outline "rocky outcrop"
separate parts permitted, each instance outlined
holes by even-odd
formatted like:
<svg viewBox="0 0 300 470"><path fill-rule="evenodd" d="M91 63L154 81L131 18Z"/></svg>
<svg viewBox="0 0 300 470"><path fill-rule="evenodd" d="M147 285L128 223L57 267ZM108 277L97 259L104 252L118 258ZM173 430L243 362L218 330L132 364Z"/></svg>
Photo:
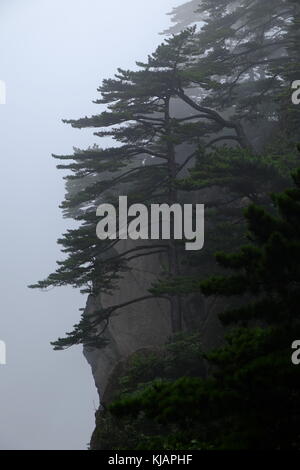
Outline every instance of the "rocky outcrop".
<svg viewBox="0 0 300 470"><path fill-rule="evenodd" d="M118 364L135 352L144 348L158 346L164 344L171 334L170 307L168 300L153 298L136 303L117 311L110 319L108 327L103 336L109 341L105 348L98 349L84 347L84 354L91 367L100 398L101 403L110 400L106 393L108 383L111 375ZM157 278L165 261L162 254L138 258L131 262L130 269L119 282L118 288L113 295L101 295L96 297L89 296L87 304L85 314L90 315L99 309L99 305L112 306L133 299L142 297L148 294L148 289ZM119 253L129 249L134 242L125 240L118 244Z"/></svg>
<svg viewBox="0 0 300 470"><path fill-rule="evenodd" d="M147 348L151 348L164 345L172 334L170 315L170 304L168 300L157 298L152 298L128 306L116 311L111 317L108 325L103 336L107 341L106 347L99 349L84 346L84 354L91 367L101 404L108 403L111 399L108 385L111 377L121 363L137 351ZM148 288L162 276L168 263L167 257L163 252L151 256L136 258L130 262L130 270L125 272L123 277L118 283L118 287L112 295L102 294L97 297L89 296L84 314L90 316L102 306L108 307L149 295ZM225 305L216 299L205 300L201 295L185 296L183 304L183 326L185 331L202 331L202 344L205 349L211 349L223 340L223 331L218 318L218 314ZM140 245L145 245L144 241L121 240L116 246L117 253L122 253ZM195 193L193 202L213 200L219 195L213 190L206 190L203 194ZM99 325L99 331L103 330L103 325Z"/></svg>
<svg viewBox="0 0 300 470"><path fill-rule="evenodd" d="M123 364L136 352L147 349L152 350L166 343L172 334L170 319L170 306L168 301L152 298L124 308L111 318L108 327L103 335L108 341L107 345L100 349L84 347L84 354L91 367L101 404L106 406L112 399L112 385L116 377L120 376L123 369ZM186 315L184 315L184 330L192 332L196 330L202 332L202 344L204 349L208 350L214 347L223 340L224 331L218 319L218 314L224 306L222 302L215 299L207 301L198 296L192 296L185 299ZM134 267L120 282L118 291L112 296L103 295L95 298L90 296L87 303L85 315L90 315L99 309L99 305L103 304L107 306L122 302L130 297L141 296L146 293L152 280L156 279L158 268L162 260L160 256L155 255L147 260L147 266L145 266L145 260L141 258L134 263Z"/></svg>

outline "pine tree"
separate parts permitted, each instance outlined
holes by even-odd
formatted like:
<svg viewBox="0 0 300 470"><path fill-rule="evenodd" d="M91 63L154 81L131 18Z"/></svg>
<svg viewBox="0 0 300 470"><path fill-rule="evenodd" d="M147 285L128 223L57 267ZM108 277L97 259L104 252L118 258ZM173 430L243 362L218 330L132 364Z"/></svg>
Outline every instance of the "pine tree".
<svg viewBox="0 0 300 470"><path fill-rule="evenodd" d="M209 69L216 71L216 79L219 84L207 97L206 104L217 109L233 109L237 119L244 123L248 122L252 127L252 134L251 139L259 139L258 129L265 129L264 144L268 134L275 128L277 133L281 130L282 124L281 112L286 109L286 101L282 95L290 92L292 71L296 72L299 61L295 61L295 55L298 43L297 23L299 15L299 5L292 0L276 0L272 2L248 1L237 2L230 0L201 1L199 13L208 15L208 19L199 33L199 43L201 52L209 51L201 62Z"/></svg>
<svg viewBox="0 0 300 470"><path fill-rule="evenodd" d="M293 0L271 2L236 2L228 0L216 0L211 2L202 1L197 12L206 23L194 37L195 46L199 53L198 59L186 71L199 85L195 92L200 90L203 77L209 76L210 80L198 99L202 104L230 116L237 126L242 125L238 140L244 149L233 149L235 138L222 129L208 144L213 145L229 141L232 148L218 148L215 152L199 149L195 170L180 185L181 189L190 190L218 188L219 196L216 201L208 201L206 215L207 221L205 250L192 257L190 267L202 265L202 276L214 268L211 256L217 246L227 249L240 246L243 241L244 226L238 214L240 207L250 202L268 203L268 192L283 190L289 179L288 172L299 164L295 143L299 140L299 108L291 103L291 83L296 80L299 68L298 41L299 6ZM151 291L158 293L181 291L186 294L197 292L200 272L168 282L162 281ZM185 4L177 11L183 13L189 4Z"/></svg>
<svg viewBox="0 0 300 470"><path fill-rule="evenodd" d="M217 112L201 105L189 92L195 87L194 78L185 72L197 58L194 42L195 28L191 28L167 40L150 56L145 64L139 61L137 71L119 70L114 79L104 80L99 89L101 97L96 103L107 107L100 114L84 119L64 121L76 128L98 128L95 136L113 138L119 145L103 149L97 146L84 150L76 149L73 155L54 156L62 162L57 168L68 169L73 173L67 177L69 191L62 207L66 216L72 215L81 224L78 229L69 230L58 242L68 256L66 260L58 262L59 268L45 280L30 287L43 288L70 284L81 288L82 292L97 295L101 292L113 292L121 275L129 268L128 260L132 256L146 256L159 250L168 253L170 278L180 275L180 264L178 246L172 239L168 244L148 244L117 255L112 250L119 240L99 242L96 236L96 207L103 201L116 204L120 194L127 194L130 203L166 202L170 205L180 201L175 181L177 177L194 157L197 146L206 140L208 135L225 128L232 129L232 137L242 146L246 146L240 124L224 118ZM53 344L58 348L84 341L87 331L87 320L83 317L82 321L66 339ZM174 333L182 328L181 296L168 296L171 306L172 325ZM121 308L123 304L98 311L93 320L92 330L104 321L108 323L111 314ZM184 117L176 118L172 113L172 107L180 101L188 106ZM210 79L203 78L201 87L209 86ZM145 299L128 299L125 305ZM184 146L191 150L188 155L181 150Z"/></svg>
<svg viewBox="0 0 300 470"><path fill-rule="evenodd" d="M68 192L62 207L66 216L72 216L81 224L77 229L69 230L59 241L68 257L59 263L57 271L32 287L46 288L50 286L70 285L81 288L82 292L96 295L102 292L113 292L119 279L128 268L128 256L146 256L158 249L169 254L169 279L180 276L180 259L178 246L171 241L168 246L148 244L120 255L114 252L115 243L99 242L95 233L97 205L103 201L117 203L119 193L127 194L130 202L167 202L171 204L179 201L179 188L176 184L176 179L196 155L198 145L206 150L227 141L233 146L239 146L251 155L255 145L250 127L245 127L246 122L261 122L266 119L271 129L283 118L281 94L291 78L284 75L284 67L292 54L296 54L297 36L296 31L298 8L292 0L286 0L283 5L278 1L271 7L265 3L244 1L241 6L230 0L216 0L212 3L202 2L199 11L207 13L204 26L198 33L194 27L168 39L144 63L139 63L136 71L119 70L114 79L105 80L99 90L103 97L95 102L107 108L99 114L88 118L66 121L76 128L101 128L94 134L100 137L110 137L117 141L117 146L103 149L95 146L85 150L75 149L74 155L55 156L63 162L57 167L71 170L74 174L67 177ZM173 331L181 330L182 316L180 296L170 295ZM110 312L103 310L95 320L95 324L109 319ZM172 111L181 107L180 117ZM273 104L272 95L278 96L278 102ZM153 295L163 295L156 290L152 290ZM122 307L115 305L114 311Z"/></svg>
<svg viewBox="0 0 300 470"><path fill-rule="evenodd" d="M176 23L163 32L165 34L177 34L189 27L193 24L202 21L198 11L199 9L199 5L201 0L192 0L183 4L172 9L172 11L168 14L171 18L172 23Z"/></svg>
<svg viewBox="0 0 300 470"><path fill-rule="evenodd" d="M278 144L283 138L290 143L299 141L297 133L298 126L294 125L292 130L288 124L287 113L296 123L300 112L291 106L291 82L296 80L299 68L299 26L299 5L297 0L278 0L267 2L242 0L240 3L233 0L198 0L196 11L194 2L188 2L173 10L173 19L179 29L185 25L197 22L199 33L195 35L199 56L199 63L194 65L190 71L196 80L198 74L199 86L203 77L210 76L211 86L207 87L204 93L199 90L203 105L219 111L225 111L246 128L254 149L262 149L268 135L271 142L276 135ZM261 138L263 128L265 138ZM288 149L284 148L283 153Z"/></svg>

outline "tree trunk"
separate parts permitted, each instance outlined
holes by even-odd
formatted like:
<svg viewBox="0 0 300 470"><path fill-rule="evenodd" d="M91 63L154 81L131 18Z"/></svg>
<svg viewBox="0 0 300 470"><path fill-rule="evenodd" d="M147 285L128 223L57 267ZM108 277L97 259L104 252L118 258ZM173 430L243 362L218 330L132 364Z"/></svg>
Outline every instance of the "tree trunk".
<svg viewBox="0 0 300 470"><path fill-rule="evenodd" d="M169 186L168 202L170 206L178 202L178 193L174 183L177 175L176 172L176 162L175 147L172 138L172 134L170 112L170 97L168 97L165 102L165 126L167 141L168 168ZM182 311L181 298L179 295L171 296L171 321L173 333L182 331ZM173 234L171 232L171 239L169 243L169 248L168 252L169 260L169 273L172 278L180 275L180 272L178 256L178 251L176 241L172 238Z"/></svg>

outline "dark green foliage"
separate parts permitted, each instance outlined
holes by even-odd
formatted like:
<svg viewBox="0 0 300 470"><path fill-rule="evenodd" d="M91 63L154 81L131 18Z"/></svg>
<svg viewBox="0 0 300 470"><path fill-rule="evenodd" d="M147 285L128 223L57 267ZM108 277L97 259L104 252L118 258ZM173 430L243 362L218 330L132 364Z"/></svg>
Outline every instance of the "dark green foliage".
<svg viewBox="0 0 300 470"><path fill-rule="evenodd" d="M155 380L172 382L184 374L188 374L192 377L205 377L207 373L206 364L199 334L190 335L184 334L178 334L167 343L164 347L151 350L144 350L136 353L123 365L122 372L118 370L118 377L110 392L110 396L126 398L138 389L142 391ZM162 443L161 436L165 438L164 448L169 449L176 448L176 441L170 434L170 429L177 433L175 424L168 425L154 422L141 414L134 419L128 416L118 417L113 416L107 408L98 411L96 415L96 428L92 438L91 445L92 449L124 449L143 448L149 445L154 449L159 449ZM189 443L193 449L194 443Z"/></svg>
<svg viewBox="0 0 300 470"><path fill-rule="evenodd" d="M292 343L300 334L299 302L300 298L300 169L294 175L296 187L272 196L278 212L275 216L252 204L245 213L252 243L233 254L218 253L217 260L223 267L232 271L233 275L214 277L202 283L202 290L207 295L234 296L243 295L245 300L239 309L225 311L222 315L223 322L236 325L227 336L225 346L208 354L207 358L213 367L213 374L207 379L184 377L171 383L165 381L155 382L149 387L111 405L111 411L117 416L130 415L137 416L142 412L150 419L161 424L174 423L177 430L173 437L183 432L183 440L176 443L183 449L190 438L190 429L200 449L212 448L225 449L300 449L300 435L298 427L300 408L299 402L300 370L291 363Z"/></svg>
<svg viewBox="0 0 300 470"><path fill-rule="evenodd" d="M197 35L199 51L207 54L199 60L199 71L214 77L215 86L212 86L206 94L202 104L211 108L228 111L232 116L232 120L250 126L248 134L253 148L261 147L268 137L275 137L277 142L284 140L291 140L295 142L299 140L299 109L291 104L291 82L299 78L299 3L292 0L254 1L243 0L237 3L231 0L200 1L198 15L204 19L205 24Z"/></svg>
<svg viewBox="0 0 300 470"><path fill-rule="evenodd" d="M197 333L193 335L181 334L175 335L163 348L150 352L148 351L144 354L138 353L132 357L129 363L129 372L120 379L120 389L122 394L132 392L136 389L136 385L139 384L139 388L144 388L147 383L157 379L162 379L173 380L185 374L197 377L206 375L206 369L203 350L201 343L201 336Z"/></svg>
<svg viewBox="0 0 300 470"><path fill-rule="evenodd" d="M292 182L290 171L299 164L299 156L296 148L292 150L285 157L275 154L271 151L265 155L254 155L247 149L220 147L212 152L205 152L199 149L195 166L190 171L188 177L178 181L178 188L187 191L198 191L205 196L204 191L210 190L212 194L206 204L206 213L205 246L204 250L194 253L187 253L184 263L186 274L170 280L164 279L154 284L150 292L158 294L166 293L173 294L180 292L183 296L200 292L200 285L203 278L214 271L216 274L223 271L221 267L213 264L214 253L221 248L225 251L231 251L233 247L237 248L247 242L246 225L240 210L251 202L261 204L266 208L273 211L273 205L269 196L271 192L283 190ZM238 289L237 283L234 289Z"/></svg>

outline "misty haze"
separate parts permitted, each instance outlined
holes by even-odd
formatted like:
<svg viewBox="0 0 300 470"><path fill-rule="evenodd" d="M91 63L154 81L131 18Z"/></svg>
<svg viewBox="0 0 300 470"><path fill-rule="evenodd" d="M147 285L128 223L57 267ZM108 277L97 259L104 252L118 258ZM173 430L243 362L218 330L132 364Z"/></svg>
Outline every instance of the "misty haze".
<svg viewBox="0 0 300 470"><path fill-rule="evenodd" d="M300 414L300 222L300 99L300 6L296 0L153 0L149 2L142 0L0 0L0 152L2 160L0 367L0 450L101 450L100 463L141 467L148 465L202 463L202 450L300 450L299 418Z"/></svg>

